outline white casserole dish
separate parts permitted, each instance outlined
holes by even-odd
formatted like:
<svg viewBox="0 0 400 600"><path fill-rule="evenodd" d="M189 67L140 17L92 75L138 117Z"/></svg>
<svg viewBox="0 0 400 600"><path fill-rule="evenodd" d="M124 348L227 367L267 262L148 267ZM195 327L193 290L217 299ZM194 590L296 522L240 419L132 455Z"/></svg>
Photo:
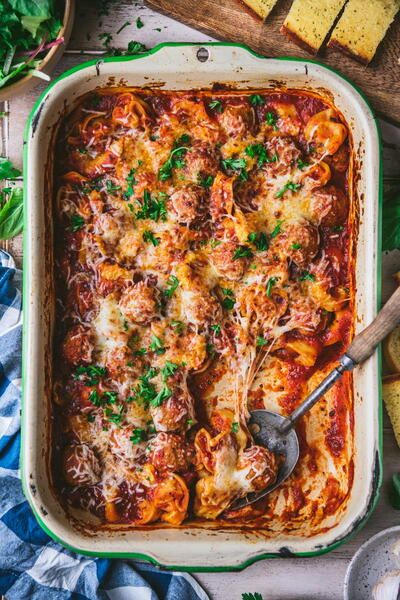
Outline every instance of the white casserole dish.
<svg viewBox="0 0 400 600"><path fill-rule="evenodd" d="M363 523L375 504L381 479L381 433L379 357L376 353L354 375L354 482L346 510L337 524L326 532L312 537L279 536L269 540L264 532L223 529L219 530L185 526L173 529L160 526L126 531L85 531L69 518L57 501L51 486L49 463L51 416L52 323L53 319L51 169L46 169L55 129L60 118L81 95L99 86L123 84L133 86L162 85L164 89L184 89L209 88L216 82L242 88L292 88L313 90L330 98L345 118L351 129L356 157L356 200L359 204L360 222L356 257L356 332L366 326L375 316L379 300L380 278L379 272L381 172L379 139L375 119L367 103L349 82L334 72L314 62L294 59L265 59L238 45L217 43L204 45L164 44L139 57L113 58L85 63L66 73L53 83L36 103L27 125L25 137L24 339L23 362L23 416L22 477L26 495L39 522L49 535L79 553L101 556L140 558L171 568L202 570L240 569L260 558L271 556L309 556L332 550Z"/></svg>

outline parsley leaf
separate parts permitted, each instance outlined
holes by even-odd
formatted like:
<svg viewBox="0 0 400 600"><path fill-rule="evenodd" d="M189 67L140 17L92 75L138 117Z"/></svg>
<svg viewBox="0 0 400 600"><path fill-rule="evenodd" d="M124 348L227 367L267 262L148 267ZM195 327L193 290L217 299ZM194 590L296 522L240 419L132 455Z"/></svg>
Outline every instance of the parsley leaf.
<svg viewBox="0 0 400 600"><path fill-rule="evenodd" d="M283 222L284 221L277 221L277 223L275 227L271 233L270 236L271 239L275 238L281 231L281 226Z"/></svg>
<svg viewBox="0 0 400 600"><path fill-rule="evenodd" d="M239 431L239 423L237 422L232 422L231 425L231 432L236 433L240 432Z"/></svg>
<svg viewBox="0 0 400 600"><path fill-rule="evenodd" d="M231 310L234 308L235 302L235 298L232 290L228 288L221 288L221 290L225 296L221 303L223 308L227 310Z"/></svg>
<svg viewBox="0 0 400 600"><path fill-rule="evenodd" d="M199 173L199 175L198 182L200 186L205 187L203 188L208 188L212 186L214 180L214 176L210 175L201 176Z"/></svg>
<svg viewBox="0 0 400 600"><path fill-rule="evenodd" d="M211 329L217 336L220 335L221 331L221 326L218 324L212 324L211 327Z"/></svg>
<svg viewBox="0 0 400 600"><path fill-rule="evenodd" d="M274 130L278 130L276 123L278 119L277 115L273 112L270 111L266 113L265 118L265 123L266 121L267 125L272 126Z"/></svg>
<svg viewBox="0 0 400 600"><path fill-rule="evenodd" d="M146 431L143 429L139 428L135 428L132 432L132 436L128 439L134 444L138 444L143 441L147 439Z"/></svg>
<svg viewBox="0 0 400 600"><path fill-rule="evenodd" d="M316 278L315 275L305 270L302 274L299 279L301 281L315 281Z"/></svg>
<svg viewBox="0 0 400 600"><path fill-rule="evenodd" d="M147 49L145 45L139 42L135 41L129 41L127 49L126 54L130 55L134 55L141 54L147 51Z"/></svg>
<svg viewBox="0 0 400 600"><path fill-rule="evenodd" d="M291 249L296 250L303 248L301 247L303 246L299 243L296 242L291 245Z"/></svg>
<svg viewBox="0 0 400 600"><path fill-rule="evenodd" d="M262 595L257 592L253 593L242 593L242 600L263 600Z"/></svg>
<svg viewBox="0 0 400 600"><path fill-rule="evenodd" d="M136 25L137 29L140 29L144 27L144 24L140 17L139 16L136 20Z"/></svg>
<svg viewBox="0 0 400 600"><path fill-rule="evenodd" d="M274 156L269 157L266 149L263 144L252 144L245 147L245 153L249 156L253 158L257 157L258 158L257 162L257 166L260 168L265 163L277 162L278 158L277 154L273 155Z"/></svg>
<svg viewBox="0 0 400 600"><path fill-rule="evenodd" d="M299 158L297 161L297 165L300 170L302 170L306 167L309 166L309 163L304 161L303 160Z"/></svg>
<svg viewBox="0 0 400 600"><path fill-rule="evenodd" d="M157 407L161 406L163 402L172 396L172 391L166 386L164 386L156 396L151 400L150 401L151 406L156 407Z"/></svg>
<svg viewBox="0 0 400 600"><path fill-rule="evenodd" d="M256 341L256 346L261 347L268 344L268 340L260 336L257 336Z"/></svg>
<svg viewBox="0 0 400 600"><path fill-rule="evenodd" d="M117 35L123 31L123 29L132 24L128 21L126 21L117 31L116 33Z"/></svg>
<svg viewBox="0 0 400 600"><path fill-rule="evenodd" d="M158 172L158 177L160 181L165 181L172 176L173 169L179 169L184 167L185 163L183 159L187 152L189 148L187 145L190 141L190 137L188 134L184 134L176 140L173 148L167 160L160 168Z"/></svg>
<svg viewBox="0 0 400 600"><path fill-rule="evenodd" d="M232 256L232 260L237 260L241 258L253 257L253 253L250 247L246 245L240 245L234 252Z"/></svg>
<svg viewBox="0 0 400 600"><path fill-rule="evenodd" d="M176 333L180 333L184 330L185 326L185 323L181 321L177 320L173 320L172 322L171 320L171 326L178 332Z"/></svg>
<svg viewBox="0 0 400 600"><path fill-rule="evenodd" d="M250 96L249 100L251 105L254 106L260 106L265 104L265 99L260 95L258 94L254 94Z"/></svg>
<svg viewBox="0 0 400 600"><path fill-rule="evenodd" d="M85 221L83 217L82 216L75 213L76 214L73 214L71 218L70 231L75 232L79 230L84 227L85 223Z"/></svg>
<svg viewBox="0 0 400 600"><path fill-rule="evenodd" d="M107 180L106 183L106 188L107 192L112 193L116 191L121 190L121 186L117 185L114 184L111 180Z"/></svg>
<svg viewBox="0 0 400 600"><path fill-rule="evenodd" d="M78 366L73 377L75 380L82 379L86 386L91 386L95 385L99 382L100 378L107 374L106 368L95 365L84 366Z"/></svg>
<svg viewBox="0 0 400 600"><path fill-rule="evenodd" d="M152 243L153 246L157 246L161 243L160 242L159 238L155 237L153 233L151 231L147 230L145 230L142 236L144 241Z"/></svg>
<svg viewBox="0 0 400 600"><path fill-rule="evenodd" d="M288 181L275 195L276 198L282 198L285 193L289 190L293 192L297 191L301 186L301 184L299 183L295 183L291 181Z"/></svg>
<svg viewBox="0 0 400 600"><path fill-rule="evenodd" d="M164 380L173 375L179 369L179 365L175 363L167 360L164 366L161 370L162 376Z"/></svg>
<svg viewBox="0 0 400 600"><path fill-rule="evenodd" d="M179 285L179 281L177 277L173 275L172 275L168 278L167 282L167 286L168 286L166 290L164 290L164 295L168 297L168 298L172 297L173 293L175 292Z"/></svg>
<svg viewBox="0 0 400 600"><path fill-rule="evenodd" d="M251 232L248 236L248 241L254 245L258 251L266 251L268 248L269 244L267 235L263 232Z"/></svg>
<svg viewBox="0 0 400 600"><path fill-rule="evenodd" d="M269 277L266 287L266 294L269 298L271 296L272 290L274 286L275 286L279 279L278 277L271 277L270 279Z"/></svg>
<svg viewBox="0 0 400 600"><path fill-rule="evenodd" d="M160 220L165 221L167 217L167 211L165 199L166 199L166 195L162 193L158 193L158 198L152 196L148 190L144 190L143 201L135 215L137 219L148 219L153 220L157 222Z"/></svg>
<svg viewBox="0 0 400 600"><path fill-rule="evenodd" d="M165 348L163 343L161 339L155 335L153 335L151 339L150 348L150 350L156 354L160 355L165 353Z"/></svg>
<svg viewBox="0 0 400 600"><path fill-rule="evenodd" d="M233 171L243 180L248 180L247 165L245 159L241 158L228 158L221 161L223 167L225 171Z"/></svg>
<svg viewBox="0 0 400 600"><path fill-rule="evenodd" d="M223 112L223 105L221 101L217 99L213 99L215 100L210 101L208 105L209 108L216 111L216 112L221 113Z"/></svg>

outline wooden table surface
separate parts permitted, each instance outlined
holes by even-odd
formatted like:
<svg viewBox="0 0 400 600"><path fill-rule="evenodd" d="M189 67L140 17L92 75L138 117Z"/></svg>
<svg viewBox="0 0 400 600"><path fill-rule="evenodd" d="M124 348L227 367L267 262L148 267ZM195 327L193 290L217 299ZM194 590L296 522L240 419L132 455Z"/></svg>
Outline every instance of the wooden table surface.
<svg viewBox="0 0 400 600"><path fill-rule="evenodd" d="M353 539L336 550L319 558L301 559L283 559L263 560L238 573L203 573L195 576L214 600L240 600L243 592L260 592L265 600L341 600L343 596L343 581L349 560L362 543L380 530L400 523L400 512L391 508L388 499L388 489L391 475L400 469L400 452L397 446L389 423L385 414L384 429L384 481L378 506L366 525ZM158 14L143 6L141 1L132 2L128 0L116 2L108 16L98 17L93 0L77 0L77 13L72 37L67 50L56 70L56 75L79 63L92 58L100 53L103 47L98 35L105 31L113 34L113 45L125 49L129 40L137 40L151 47L160 42L169 41L203 42L211 38ZM0 120L0 155L7 156L18 166L22 167L22 140L25 121L36 97L46 87L41 84L27 95L16 98L0 107L0 111L6 111L7 117ZM400 179L400 131L387 123L381 122L384 145L384 173L386 180L396 177ZM384 272L389 273L400 269L400 251L384 257ZM21 265L22 253L21 237L3 244L16 258L17 263ZM127 20L131 23L119 35L115 33ZM145 27L137 29L135 23L139 15Z"/></svg>

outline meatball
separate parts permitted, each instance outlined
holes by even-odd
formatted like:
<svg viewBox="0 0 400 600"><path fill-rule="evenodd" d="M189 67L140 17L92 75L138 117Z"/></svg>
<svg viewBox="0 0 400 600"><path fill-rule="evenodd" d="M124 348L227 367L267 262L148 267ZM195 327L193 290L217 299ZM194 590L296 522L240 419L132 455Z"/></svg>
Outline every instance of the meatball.
<svg viewBox="0 0 400 600"><path fill-rule="evenodd" d="M310 206L313 219L323 226L332 226L339 225L345 222L348 212L348 197L339 189L332 185L330 185L315 191L312 196Z"/></svg>
<svg viewBox="0 0 400 600"><path fill-rule="evenodd" d="M183 171L184 169L185 178L194 183L198 183L199 179L202 177L210 175L215 175L218 169L218 156L214 148L208 144L203 142L195 142L188 150L184 158L185 165Z"/></svg>
<svg viewBox="0 0 400 600"><path fill-rule="evenodd" d="M210 255L210 259L211 263L218 273L221 276L231 281L239 281L242 277L246 269L248 260L246 257L241 257L235 258L235 254L239 248L239 244L233 241L225 241L215 247Z"/></svg>
<svg viewBox="0 0 400 600"><path fill-rule="evenodd" d="M217 300L205 288L201 290L185 290L182 294L182 309L185 315L185 321L200 327L210 321L217 321L222 317L220 305Z"/></svg>
<svg viewBox="0 0 400 600"><path fill-rule="evenodd" d="M162 432L157 434L155 438L150 441L148 458L151 464L159 471L183 472L188 471L193 458L193 449L187 444L182 436L175 434Z"/></svg>
<svg viewBox="0 0 400 600"><path fill-rule="evenodd" d="M201 187L192 185L176 190L170 197L170 202L180 224L189 225L204 216L206 211L206 207L204 201L204 191Z"/></svg>
<svg viewBox="0 0 400 600"><path fill-rule="evenodd" d="M67 362L73 365L77 365L83 363L91 363L92 359L93 346L90 335L90 330L82 325L79 324L70 329L65 338L63 343L62 350L63 357L67 360Z"/></svg>
<svg viewBox="0 0 400 600"><path fill-rule="evenodd" d="M282 232L274 240L270 247L272 252L280 254L284 257L288 257L292 261L299 267L304 267L311 261L318 252L319 244L319 234L318 229L306 220L287 223Z"/></svg>
<svg viewBox="0 0 400 600"><path fill-rule="evenodd" d="M132 464L145 455L145 443L143 442L133 444L132 438L135 428L130 427L116 428L112 430L110 437L110 449L117 459L121 459Z"/></svg>
<svg viewBox="0 0 400 600"><path fill-rule="evenodd" d="M227 137L244 137L254 128L255 120L254 110L246 103L241 103L239 104L226 106L224 110L218 116L218 120L221 127Z"/></svg>
<svg viewBox="0 0 400 600"><path fill-rule="evenodd" d="M69 446L64 449L62 460L63 475L65 480L72 486L84 486L97 484L101 477L101 466L93 450L87 444L78 444Z"/></svg>
<svg viewBox="0 0 400 600"><path fill-rule="evenodd" d="M301 156L301 151L291 139L277 136L267 142L266 145L267 152L270 162L264 163L263 169L269 177L274 177L281 175L289 174L294 166L296 166L298 160Z"/></svg>
<svg viewBox="0 0 400 600"><path fill-rule="evenodd" d="M141 324L146 324L158 317L158 293L157 289L151 286L146 282L138 282L128 288L122 293L119 305L121 311L128 320Z"/></svg>
<svg viewBox="0 0 400 600"><path fill-rule="evenodd" d="M94 234L101 235L103 240L108 244L112 245L116 244L119 240L121 232L120 227L117 220L115 215L111 213L102 213L94 218L93 224L94 228Z"/></svg>
<svg viewBox="0 0 400 600"><path fill-rule="evenodd" d="M242 452L239 456L237 465L238 469L246 473L247 484L243 491L259 491L264 489L275 481L277 473L277 464L275 455L264 447L253 445Z"/></svg>
<svg viewBox="0 0 400 600"><path fill-rule="evenodd" d="M173 391L171 396L162 402L161 406L155 407L151 407L151 414L157 431L162 432L175 432L187 430L190 426L194 419L193 399L185 386L177 386Z"/></svg>

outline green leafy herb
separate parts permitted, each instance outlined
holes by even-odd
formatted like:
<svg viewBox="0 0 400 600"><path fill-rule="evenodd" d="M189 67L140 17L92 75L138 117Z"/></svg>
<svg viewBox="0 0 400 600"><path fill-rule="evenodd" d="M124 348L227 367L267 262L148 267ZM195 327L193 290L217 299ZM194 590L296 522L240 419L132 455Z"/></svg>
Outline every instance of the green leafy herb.
<svg viewBox="0 0 400 600"><path fill-rule="evenodd" d="M301 275L299 279L301 280L299 281L315 281L316 278L315 275L305 270Z"/></svg>
<svg viewBox="0 0 400 600"><path fill-rule="evenodd" d="M266 121L267 125L272 126L274 130L278 130L276 123L278 119L277 115L273 112L270 111L266 113L265 118L265 123Z"/></svg>
<svg viewBox="0 0 400 600"><path fill-rule="evenodd" d="M269 244L267 235L263 232L251 232L248 236L248 241L254 245L258 251L266 251L268 248Z"/></svg>
<svg viewBox="0 0 400 600"><path fill-rule="evenodd" d="M74 213L71 217L70 225L70 229L73 233L79 230L84 227L85 223L85 222L84 218L80 215L76 213Z"/></svg>
<svg viewBox="0 0 400 600"><path fill-rule="evenodd" d="M162 376L164 380L173 375L179 369L179 365L170 361L166 361L165 365L164 366L161 370Z"/></svg>
<svg viewBox="0 0 400 600"><path fill-rule="evenodd" d="M130 25L132 24L128 21L127 21L116 31L117 35L121 33L124 29Z"/></svg>
<svg viewBox="0 0 400 600"><path fill-rule="evenodd" d="M295 183L291 181L288 181L275 195L276 198L282 198L285 193L289 190L293 192L297 191L301 186L301 184L299 183Z"/></svg>
<svg viewBox="0 0 400 600"><path fill-rule="evenodd" d="M145 230L142 236L144 241L152 243L153 246L157 246L161 243L160 242L159 238L155 237L153 233L151 231L147 230Z"/></svg>
<svg viewBox="0 0 400 600"><path fill-rule="evenodd" d="M87 420L89 423L93 423L95 420L95 414L91 413L90 412L87 416Z"/></svg>
<svg viewBox="0 0 400 600"><path fill-rule="evenodd" d="M3 202L0 211L0 240L7 240L17 235L22 231L23 225L23 192L22 188L16 187L3 189L1 196Z"/></svg>
<svg viewBox="0 0 400 600"><path fill-rule="evenodd" d="M140 17L139 16L136 20L136 26L139 30L140 29L144 27L144 24Z"/></svg>
<svg viewBox="0 0 400 600"><path fill-rule="evenodd" d="M240 432L239 431L239 423L237 422L232 422L231 425L231 432L236 433Z"/></svg>
<svg viewBox="0 0 400 600"><path fill-rule="evenodd" d="M148 219L153 220L157 222L160 220L165 221L167 217L166 199L166 195L162 193L158 193L158 197L152 196L148 190L144 190L143 198L143 202L140 204L140 208L137 210L135 215L137 219Z"/></svg>
<svg viewBox="0 0 400 600"><path fill-rule="evenodd" d="M133 195L134 191L134 186L137 182L135 178L136 168L131 168L126 178L127 188L123 195L126 200L129 200L132 195Z"/></svg>
<svg viewBox="0 0 400 600"><path fill-rule="evenodd" d="M161 406L163 402L172 396L172 391L166 386L164 386L156 395L150 402L151 406L156 407L157 407Z"/></svg>
<svg viewBox="0 0 400 600"><path fill-rule="evenodd" d="M252 257L253 253L250 247L246 245L241 245L237 247L232 256L232 260L237 260L241 258L245 258Z"/></svg>
<svg viewBox="0 0 400 600"><path fill-rule="evenodd" d="M221 326L218 324L212 324L211 327L212 330L217 336L220 335L221 331Z"/></svg>
<svg viewBox="0 0 400 600"><path fill-rule="evenodd" d="M266 149L263 144L253 144L246 146L245 151L247 155L253 158L257 157L257 166L260 168L264 164L273 162L277 162L278 158L277 154L273 155L274 156L269 157Z"/></svg>
<svg viewBox="0 0 400 600"><path fill-rule="evenodd" d="M268 340L260 336L257 336L256 341L256 346L260 347L264 346L268 344Z"/></svg>
<svg viewBox="0 0 400 600"><path fill-rule="evenodd" d="M299 243L296 242L292 244L291 247L293 250L297 250L302 248L302 245Z"/></svg>
<svg viewBox="0 0 400 600"><path fill-rule="evenodd" d="M161 339L155 335L153 335L151 339L150 348L150 350L156 354L160 355L165 353L165 348L163 343Z"/></svg>
<svg viewBox="0 0 400 600"><path fill-rule="evenodd" d="M126 54L130 55L134 55L141 54L147 51L147 49L145 45L139 42L135 41L129 41L127 49Z"/></svg>
<svg viewBox="0 0 400 600"><path fill-rule="evenodd" d="M342 225L331 226L332 231L336 232L340 232L344 230L344 226ZM399 249L400 245L397 246ZM385 215L384 216L385 218Z"/></svg>
<svg viewBox="0 0 400 600"><path fill-rule="evenodd" d="M229 158L221 160L223 168L227 171L233 171L243 180L248 180L247 165L245 159L241 158Z"/></svg>
<svg viewBox="0 0 400 600"><path fill-rule="evenodd" d="M271 296L272 290L274 286L275 286L279 279L278 277L270 277L268 280L266 287L266 294L269 298Z"/></svg>
<svg viewBox="0 0 400 600"><path fill-rule="evenodd" d="M109 421L115 424L116 425L120 425L122 420L123 420L124 407L122 404L119 408L118 406L117 412L114 412L113 409L109 408L105 408L104 412L107 419Z"/></svg>
<svg viewBox="0 0 400 600"><path fill-rule="evenodd" d="M82 379L82 380L86 386L93 386L99 383L100 378L106 375L106 368L100 366L94 365L87 366L78 366L73 377L75 380Z"/></svg>
<svg viewBox="0 0 400 600"><path fill-rule="evenodd" d="M58 9L54 0L1 0L0 5L0 88L14 82L38 68L48 50L59 43L56 39L61 27L61 22L59 18Z"/></svg>
<svg viewBox="0 0 400 600"><path fill-rule="evenodd" d="M221 241L214 238L213 237L210 241L210 245L212 249L216 248L218 246L222 243Z"/></svg>
<svg viewBox="0 0 400 600"><path fill-rule="evenodd" d="M168 286L166 290L164 290L164 295L168 297L168 298L172 297L172 296L178 287L179 285L179 281L177 277L173 275L172 275L168 278L167 282L167 286Z"/></svg>
<svg viewBox="0 0 400 600"><path fill-rule="evenodd" d="M132 436L130 437L130 441L134 444L138 444L143 441L147 439L146 431L143 429L139 428L135 428L132 432Z"/></svg>
<svg viewBox="0 0 400 600"><path fill-rule="evenodd" d="M260 95L258 94L254 94L250 96L249 100L251 105L254 106L260 106L265 104L265 99Z"/></svg>
<svg viewBox="0 0 400 600"><path fill-rule="evenodd" d="M189 148L187 144L191 143L190 142L190 137L188 134L184 134L176 140L173 148L167 160L160 168L158 172L158 177L161 181L165 181L172 176L173 169L179 169L184 167L185 163L183 159L187 152Z"/></svg>
<svg viewBox="0 0 400 600"><path fill-rule="evenodd" d="M182 333L185 327L185 323L181 321L177 320L173 320L172 322L171 320L171 325L177 332L178 333Z"/></svg>
<svg viewBox="0 0 400 600"><path fill-rule="evenodd" d="M263 600L262 595L257 592L253 593L242 593L242 600Z"/></svg>
<svg viewBox="0 0 400 600"><path fill-rule="evenodd" d="M222 303L222 307L227 310L231 310L233 309L235 304L235 300L234 295L232 290L228 288L221 288L221 290L225 297L223 298Z"/></svg>
<svg viewBox="0 0 400 600"><path fill-rule="evenodd" d="M214 176L210 175L203 176L199 174L198 182L200 186L205 187L203 188L208 188L212 186L214 180Z"/></svg>
<svg viewBox="0 0 400 600"><path fill-rule="evenodd" d="M219 113L222 113L223 111L223 105L221 101L217 99L213 99L215 100L210 101L208 105L210 109L214 110Z"/></svg>
<svg viewBox="0 0 400 600"><path fill-rule="evenodd" d="M304 168L309 166L309 163L304 161L303 160L299 158L297 161L297 165L300 170L303 170Z"/></svg>
<svg viewBox="0 0 400 600"><path fill-rule="evenodd" d="M106 183L106 188L107 192L112 193L116 191L121 190L121 186L117 185L114 184L111 180L107 180Z"/></svg>
<svg viewBox="0 0 400 600"><path fill-rule="evenodd" d="M108 51L110 48L110 47L113 37L111 33L107 32L103 32L98 35L99 40L102 40L102 44Z"/></svg>
<svg viewBox="0 0 400 600"><path fill-rule="evenodd" d="M14 179L21 176L21 171L13 166L13 164L8 159L4 157L0 157L0 180L9 179Z"/></svg>
<svg viewBox="0 0 400 600"><path fill-rule="evenodd" d="M281 226L283 222L284 221L277 221L277 224L271 233L270 236L271 239L275 238L281 231Z"/></svg>

